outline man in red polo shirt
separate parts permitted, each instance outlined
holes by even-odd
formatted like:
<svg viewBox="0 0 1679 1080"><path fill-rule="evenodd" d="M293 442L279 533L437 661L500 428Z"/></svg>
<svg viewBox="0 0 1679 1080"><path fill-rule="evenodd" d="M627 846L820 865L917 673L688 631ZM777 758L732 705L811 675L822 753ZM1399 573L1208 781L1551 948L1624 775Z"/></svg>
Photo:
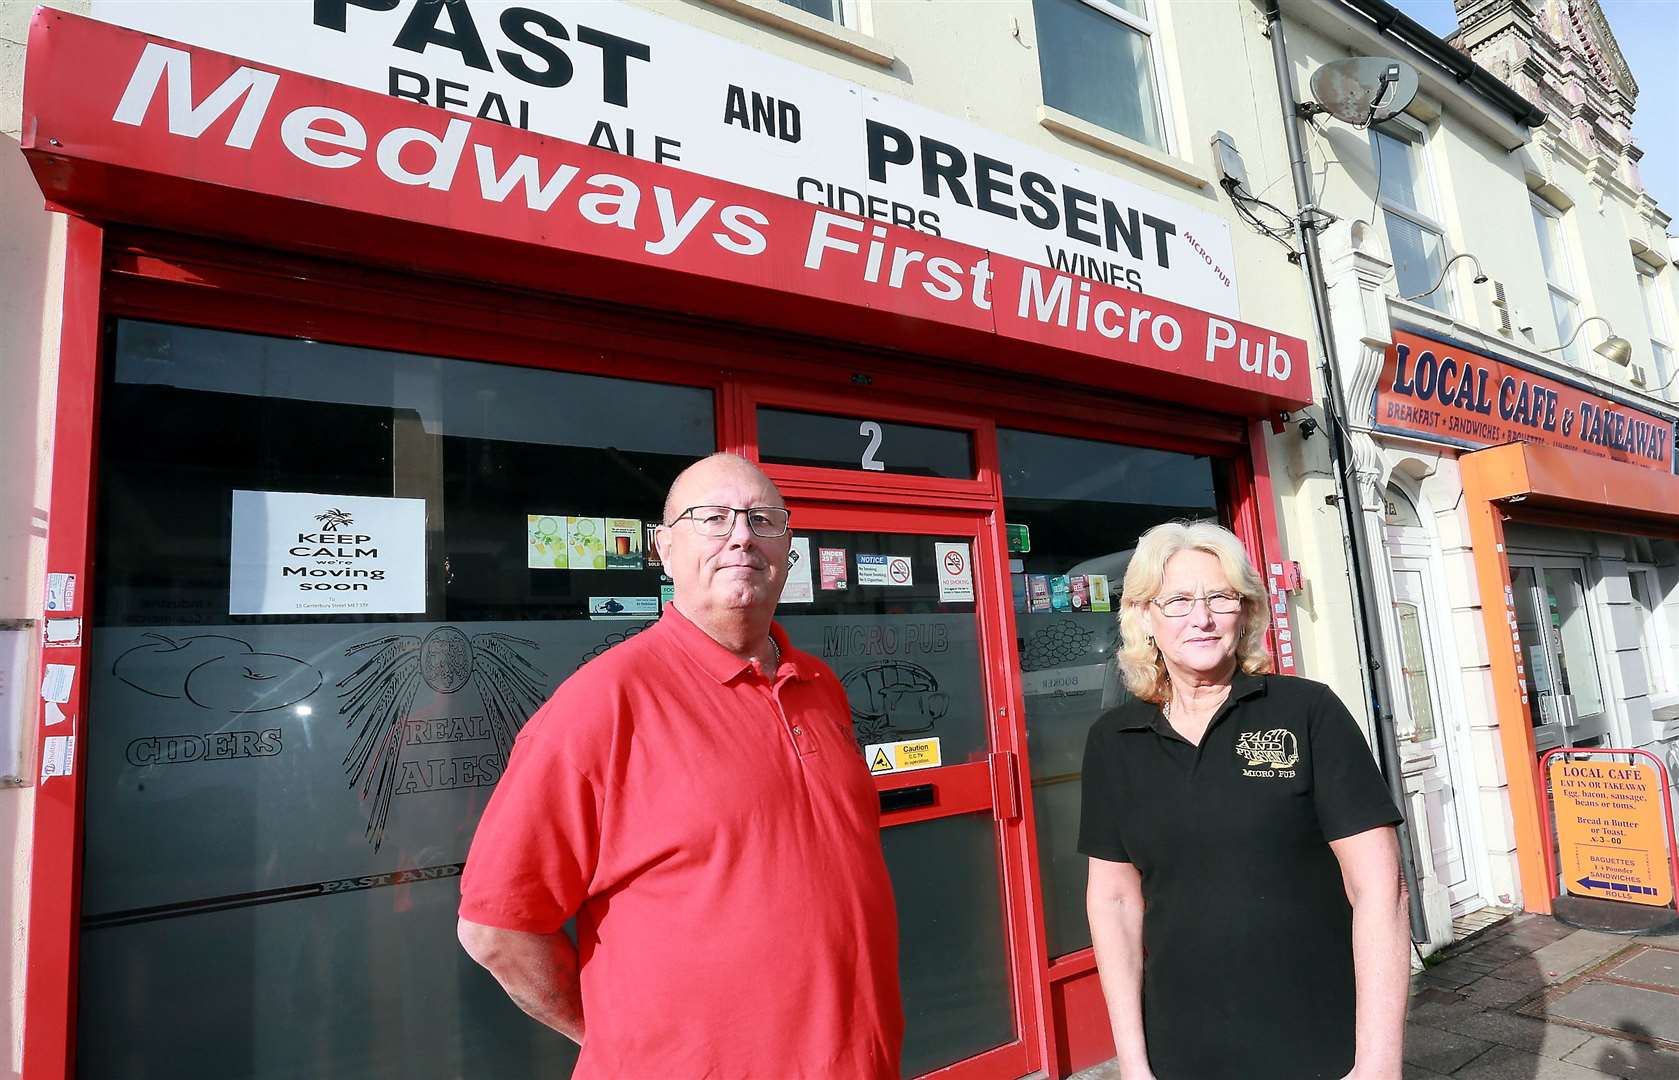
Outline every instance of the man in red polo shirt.
<svg viewBox="0 0 1679 1080"><path fill-rule="evenodd" d="M459 940L527 1013L582 1045L574 1080L898 1080L903 1023L898 983L896 912L880 846L878 797L853 742L846 696L830 668L792 646L772 616L784 582L790 548L785 503L770 479L744 458L716 454L689 467L672 486L655 542L676 596L658 623L592 661L564 682L524 728L475 836L462 881ZM560 929L575 914L577 945Z"/></svg>

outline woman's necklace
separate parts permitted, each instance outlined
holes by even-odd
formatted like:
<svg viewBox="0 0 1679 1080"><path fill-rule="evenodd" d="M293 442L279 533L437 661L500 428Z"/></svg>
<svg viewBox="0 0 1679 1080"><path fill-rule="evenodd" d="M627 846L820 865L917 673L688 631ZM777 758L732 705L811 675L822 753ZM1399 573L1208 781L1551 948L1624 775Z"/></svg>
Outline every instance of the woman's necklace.
<svg viewBox="0 0 1679 1080"><path fill-rule="evenodd" d="M772 634L768 639L772 654L771 670L778 669L781 658L781 651Z"/></svg>

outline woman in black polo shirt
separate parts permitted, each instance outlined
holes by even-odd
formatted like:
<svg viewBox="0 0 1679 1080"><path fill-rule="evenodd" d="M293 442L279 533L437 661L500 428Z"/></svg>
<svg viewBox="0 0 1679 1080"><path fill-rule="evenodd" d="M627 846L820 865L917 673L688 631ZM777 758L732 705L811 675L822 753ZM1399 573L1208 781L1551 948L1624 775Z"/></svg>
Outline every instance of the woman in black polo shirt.
<svg viewBox="0 0 1679 1080"><path fill-rule="evenodd" d="M1264 587L1235 535L1215 524L1161 524L1142 536L1123 581L1119 663L1133 700L1103 714L1091 729L1086 746L1079 850L1090 857L1087 911L1123 1080L1399 1080L1410 938L1393 825L1401 821L1357 724L1328 687L1299 678L1273 676L1263 644L1270 609Z"/></svg>

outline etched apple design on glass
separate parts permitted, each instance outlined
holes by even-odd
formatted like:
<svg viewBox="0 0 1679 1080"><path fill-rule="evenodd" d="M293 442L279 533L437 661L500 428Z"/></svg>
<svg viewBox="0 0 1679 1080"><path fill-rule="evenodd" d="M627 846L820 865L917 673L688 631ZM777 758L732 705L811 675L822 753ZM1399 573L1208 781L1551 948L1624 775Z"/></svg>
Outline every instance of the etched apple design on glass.
<svg viewBox="0 0 1679 1080"><path fill-rule="evenodd" d="M112 671L118 679L144 693L164 699L185 700L203 709L232 713L259 713L283 708L309 698L322 684L321 672L305 661L282 654L256 651L247 641L223 635L193 635L175 638L151 631L144 636L152 640L128 649L117 658Z"/></svg>

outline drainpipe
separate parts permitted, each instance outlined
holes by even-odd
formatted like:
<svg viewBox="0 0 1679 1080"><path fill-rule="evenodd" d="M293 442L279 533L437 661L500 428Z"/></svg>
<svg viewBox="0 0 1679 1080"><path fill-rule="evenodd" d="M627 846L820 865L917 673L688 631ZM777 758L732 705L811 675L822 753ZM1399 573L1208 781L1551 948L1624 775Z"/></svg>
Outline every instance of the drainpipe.
<svg viewBox="0 0 1679 1080"><path fill-rule="evenodd" d="M1298 227L1321 357L1320 372L1325 393L1323 404L1338 505L1343 523L1343 544L1350 577L1351 600L1361 633L1355 637L1377 736L1377 748L1392 797L1403 813L1407 806L1393 714L1388 705L1392 696L1380 658L1385 657L1381 625L1370 603L1368 585L1373 572L1369 563L1370 539L1366 532L1356 466L1347 448L1342 419L1346 413L1329 314L1327 286L1316 232L1324 226L1314 202L1295 89L1285 39L1279 0L1266 0L1266 22L1285 115L1285 129L1296 201L1299 208ZM1400 866L1408 895L1412 941L1420 944L1429 940L1408 817L1397 827Z"/></svg>

